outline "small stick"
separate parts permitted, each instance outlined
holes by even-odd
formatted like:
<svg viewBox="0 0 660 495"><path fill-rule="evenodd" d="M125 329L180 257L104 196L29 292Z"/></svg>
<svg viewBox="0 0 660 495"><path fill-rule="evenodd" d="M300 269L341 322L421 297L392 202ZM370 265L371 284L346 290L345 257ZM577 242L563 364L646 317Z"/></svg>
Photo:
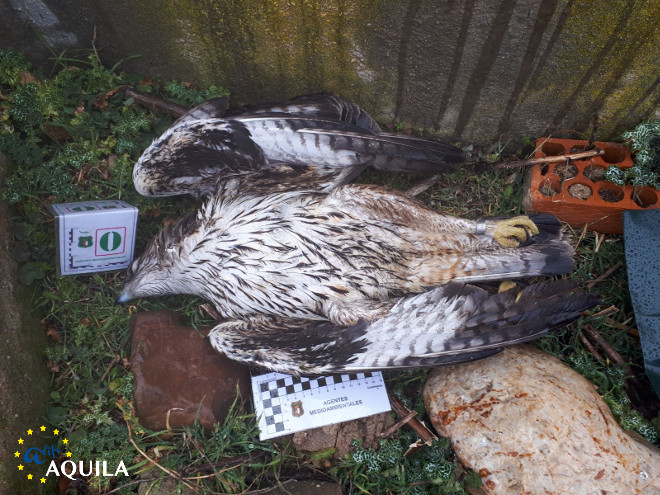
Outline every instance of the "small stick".
<svg viewBox="0 0 660 495"><path fill-rule="evenodd" d="M598 283L601 282L606 279L622 266L623 266L623 262L618 262L618 263L599 276L595 279L590 282L586 285L587 288L591 288Z"/></svg>
<svg viewBox="0 0 660 495"><path fill-rule="evenodd" d="M583 333L594 343L598 345L603 350L610 360L616 364L621 366L625 373L630 376L634 375L633 371L626 363L622 356L613 348L610 345L594 327L588 324L585 324L582 329Z"/></svg>
<svg viewBox="0 0 660 495"><path fill-rule="evenodd" d="M399 421L384 432L380 433L381 438L386 438L393 434L393 433L401 428L417 415L417 411L411 411Z"/></svg>
<svg viewBox="0 0 660 495"><path fill-rule="evenodd" d="M626 363L621 355L614 349L609 344L595 328L588 324L585 324L582 329L583 333L591 340L599 345L607 355L610 360L621 367L626 376L625 383L626 392L636 410L643 414L648 420L656 417L660 408L660 403L655 395L635 374L630 366Z"/></svg>
<svg viewBox="0 0 660 495"><path fill-rule="evenodd" d="M101 384L103 382L111 370L114 366L120 359L116 356L115 355L110 363L108 367L107 367L100 380Z"/></svg>
<svg viewBox="0 0 660 495"><path fill-rule="evenodd" d="M606 365L606 362L593 345L582 332L578 335L580 339L584 345L598 361L602 365Z"/></svg>
<svg viewBox="0 0 660 495"><path fill-rule="evenodd" d="M404 192L408 195L414 197L426 191L437 183L440 179L440 175L435 175L413 186Z"/></svg>
<svg viewBox="0 0 660 495"><path fill-rule="evenodd" d="M596 313L590 315L590 317L596 317L605 316L618 313L619 309L615 306L613 305L600 311Z"/></svg>
<svg viewBox="0 0 660 495"><path fill-rule="evenodd" d="M187 107L140 92L129 86L123 86L121 90L127 98L132 98L141 105L151 110L157 110L169 112L179 117L186 113L189 109Z"/></svg>
<svg viewBox="0 0 660 495"><path fill-rule="evenodd" d="M565 162L590 158L604 154L604 150L600 149L593 149L595 150L585 151L577 153L565 155L549 156L527 160L511 162L504 162L495 166L495 168L518 168L530 166L537 164Z"/></svg>
<svg viewBox="0 0 660 495"><path fill-rule="evenodd" d="M620 323L608 317L605 322L608 326L627 331L628 333L633 332L637 332L637 329L634 327L632 327L623 323Z"/></svg>
<svg viewBox="0 0 660 495"><path fill-rule="evenodd" d="M252 462L255 460L265 457L266 453L264 452L258 452L255 454L244 454L231 457L222 460L216 463L210 463L198 466L192 466L186 467L183 471L187 474L211 472L215 472L217 468L221 468L223 472L244 463Z"/></svg>
<svg viewBox="0 0 660 495"><path fill-rule="evenodd" d="M408 422L409 426L417 433L425 444L430 445L433 441L438 439L436 435L431 432L423 423L413 416ZM400 417L403 418L407 417L411 411L392 393L387 393L390 400L390 404L395 413Z"/></svg>
<svg viewBox="0 0 660 495"><path fill-rule="evenodd" d="M177 473L163 466L153 459L146 453L140 448L134 440L132 430L130 424L128 420L126 420L127 427L128 431L129 441L138 452L147 460L170 476L178 480L183 483L186 487L190 488L193 492L198 493L200 492L193 486L184 479Z"/></svg>
<svg viewBox="0 0 660 495"><path fill-rule="evenodd" d="M213 318L217 320L223 319L222 318L218 311L216 310L208 304L201 304L200 307L202 309L209 315Z"/></svg>
<svg viewBox="0 0 660 495"><path fill-rule="evenodd" d="M599 128L599 117L598 113L594 113L592 124L592 130L589 139L587 147L586 146L585 151L591 150L595 148L595 144L596 138Z"/></svg>

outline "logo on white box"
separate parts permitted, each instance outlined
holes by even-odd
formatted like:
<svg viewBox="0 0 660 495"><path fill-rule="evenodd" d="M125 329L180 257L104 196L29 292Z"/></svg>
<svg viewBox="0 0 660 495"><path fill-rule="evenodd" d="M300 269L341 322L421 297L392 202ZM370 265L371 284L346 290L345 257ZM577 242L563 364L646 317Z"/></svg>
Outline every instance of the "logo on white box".
<svg viewBox="0 0 660 495"><path fill-rule="evenodd" d="M126 227L117 227L113 228L96 229L95 256L103 256L121 254L125 252Z"/></svg>

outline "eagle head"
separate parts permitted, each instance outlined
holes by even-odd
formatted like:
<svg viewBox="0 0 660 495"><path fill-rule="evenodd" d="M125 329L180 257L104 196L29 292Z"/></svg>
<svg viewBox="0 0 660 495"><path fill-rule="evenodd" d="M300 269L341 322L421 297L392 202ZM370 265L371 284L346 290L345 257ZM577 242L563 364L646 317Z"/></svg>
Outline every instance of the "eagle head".
<svg viewBox="0 0 660 495"><path fill-rule="evenodd" d="M124 287L118 299L117 303L123 303L133 299L147 297L155 297L174 294L197 294L194 288L193 278L187 275L189 269L187 261L189 253L186 242L198 228L197 219L194 214L190 214L171 224L161 231L149 244L141 255L133 261L127 270Z"/></svg>

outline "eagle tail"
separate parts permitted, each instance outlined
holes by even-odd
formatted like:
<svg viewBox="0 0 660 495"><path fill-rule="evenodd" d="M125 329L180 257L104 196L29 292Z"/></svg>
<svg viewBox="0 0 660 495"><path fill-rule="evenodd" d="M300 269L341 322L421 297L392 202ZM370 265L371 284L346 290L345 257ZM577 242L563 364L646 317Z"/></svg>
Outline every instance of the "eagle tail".
<svg viewBox="0 0 660 495"><path fill-rule="evenodd" d="M369 370L431 367L476 360L501 351L504 347L529 341L544 335L553 329L572 322L601 301L595 294L575 292L576 284L568 280L530 285L521 291L513 290L492 294L474 286L456 282L449 283L422 294L408 296L399 300L385 316L373 322L360 322L355 325L342 327L331 323L288 318L266 317L225 322L215 327L208 336L216 349L232 358L280 372L307 375Z"/></svg>
<svg viewBox="0 0 660 495"><path fill-rule="evenodd" d="M362 162L382 171L427 174L447 173L457 169L459 165L465 162L465 155L461 149L449 144L411 136L386 133L381 132L375 133L358 132L342 129L305 128L297 131L302 134L309 134L326 137L332 144L333 149L337 151L354 151Z"/></svg>

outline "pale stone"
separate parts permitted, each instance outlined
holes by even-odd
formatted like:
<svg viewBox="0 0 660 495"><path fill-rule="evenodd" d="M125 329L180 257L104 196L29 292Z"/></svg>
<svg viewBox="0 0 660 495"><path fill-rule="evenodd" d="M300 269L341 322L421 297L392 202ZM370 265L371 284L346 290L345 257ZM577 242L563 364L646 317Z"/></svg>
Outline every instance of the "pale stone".
<svg viewBox="0 0 660 495"><path fill-rule="evenodd" d="M489 494L660 494L660 453L656 448L631 437L617 424L608 407L592 385L586 379L554 357L536 348L521 346L508 349L490 358L462 365L439 368L433 372L426 383L424 393L426 405L433 424L440 434L450 438L458 458L464 466L479 473L482 480L482 487L474 493Z"/></svg>

